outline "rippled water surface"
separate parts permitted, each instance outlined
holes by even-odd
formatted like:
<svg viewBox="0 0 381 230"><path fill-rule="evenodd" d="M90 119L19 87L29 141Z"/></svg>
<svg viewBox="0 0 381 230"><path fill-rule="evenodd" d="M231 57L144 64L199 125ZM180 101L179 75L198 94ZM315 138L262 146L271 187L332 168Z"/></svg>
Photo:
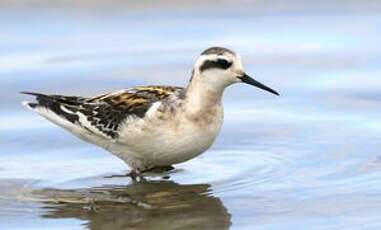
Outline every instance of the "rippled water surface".
<svg viewBox="0 0 381 230"><path fill-rule="evenodd" d="M348 0L349 5L327 4L294 7L290 1L289 7L258 7L254 4L236 8L223 5L217 8L210 6L187 8L143 8L119 10L75 10L1 9L0 21L0 229L122 229L133 228L154 229L353 229L381 229L381 109L381 47L379 43L381 23L380 7L372 1L354 2ZM107 178L107 176L128 172L128 166L103 150L78 140L66 132L22 107L19 102L27 99L17 93L24 90L52 93L90 95L137 85L152 84L184 85L188 81L194 60L201 51L212 45L222 45L232 48L241 54L248 73L280 92L280 98L244 85L234 85L224 95L225 121L221 134L212 148L200 157L179 165L163 180L163 174L149 175L147 182L133 183L127 178Z"/></svg>

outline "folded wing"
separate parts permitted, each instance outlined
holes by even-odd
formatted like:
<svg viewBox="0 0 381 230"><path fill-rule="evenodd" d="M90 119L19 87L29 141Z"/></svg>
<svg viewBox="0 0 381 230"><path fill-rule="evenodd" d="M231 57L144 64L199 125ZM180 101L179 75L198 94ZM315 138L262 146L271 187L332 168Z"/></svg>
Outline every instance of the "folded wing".
<svg viewBox="0 0 381 230"><path fill-rule="evenodd" d="M37 102L28 102L24 103L26 106L52 121L70 130L81 130L106 138L110 138L114 139L118 137L118 132L121 125L126 119L140 119L144 117L151 106L155 102L167 99L172 95L177 96L183 93L184 89L179 87L159 86L149 86L145 87L138 87L97 96L89 98L73 96L53 95L47 95L39 93L27 92L22 93L35 96Z"/></svg>

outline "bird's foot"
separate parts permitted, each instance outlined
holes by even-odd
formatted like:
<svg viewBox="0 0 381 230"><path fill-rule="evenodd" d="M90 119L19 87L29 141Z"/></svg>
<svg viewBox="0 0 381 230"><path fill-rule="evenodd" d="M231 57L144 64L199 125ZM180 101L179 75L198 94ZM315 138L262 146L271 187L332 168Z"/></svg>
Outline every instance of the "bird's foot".
<svg viewBox="0 0 381 230"><path fill-rule="evenodd" d="M138 170L134 169L130 170L131 171L126 174L118 175L116 175L107 176L104 178L126 177L130 177L134 182L144 181L145 179L143 175L145 173L149 173L158 174L167 172L173 170L174 168L174 167L170 165L168 166L159 166L143 170L143 171ZM163 179L169 179L169 176L164 174Z"/></svg>
<svg viewBox="0 0 381 230"><path fill-rule="evenodd" d="M105 178L109 178L126 177L130 177L134 182L135 180L135 182L144 180L144 178L140 171L134 170L130 170L127 174L123 174L115 175L106 176Z"/></svg>
<svg viewBox="0 0 381 230"><path fill-rule="evenodd" d="M145 179L141 172L138 170L132 170L127 174L134 182L138 182L145 181Z"/></svg>

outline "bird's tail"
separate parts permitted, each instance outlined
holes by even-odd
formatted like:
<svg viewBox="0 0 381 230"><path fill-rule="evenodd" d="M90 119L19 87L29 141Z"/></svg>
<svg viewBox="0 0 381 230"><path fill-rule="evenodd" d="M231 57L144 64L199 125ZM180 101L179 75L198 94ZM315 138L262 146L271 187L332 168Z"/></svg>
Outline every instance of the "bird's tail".
<svg viewBox="0 0 381 230"><path fill-rule="evenodd" d="M39 106L39 101L40 101L42 97L48 97L47 95L39 93L24 91L22 91L19 93L29 95L36 96L37 103L35 102L23 101L22 104L29 109L34 110Z"/></svg>
<svg viewBox="0 0 381 230"><path fill-rule="evenodd" d="M30 95L36 97L36 102L32 102L26 101L21 103L29 109L37 113L51 121L65 128L71 129L75 124L78 120L78 115L74 112L76 112L72 105L64 103L62 97L57 95L48 95L40 93L23 91L19 93Z"/></svg>

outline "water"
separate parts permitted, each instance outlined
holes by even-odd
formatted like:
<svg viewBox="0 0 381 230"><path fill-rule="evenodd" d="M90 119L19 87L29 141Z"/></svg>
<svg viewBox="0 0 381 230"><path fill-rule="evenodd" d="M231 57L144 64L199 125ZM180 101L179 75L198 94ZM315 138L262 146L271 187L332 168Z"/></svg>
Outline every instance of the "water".
<svg viewBox="0 0 381 230"><path fill-rule="evenodd" d="M3 7L0 16L0 77L1 81L0 116L0 229L114 229L139 228L174 229L184 228L213 229L377 229L381 227L379 214L381 210L381 154L380 91L381 55L379 43L381 20L379 4L369 1L348 1L346 5L322 1L307 4L291 1L283 5L274 0L273 3L232 7L224 3L216 10L211 6L194 6L189 9L180 5L162 9L139 5L128 9L128 2L117 10L85 9L52 10L8 8ZM104 178L110 175L125 173L128 169L124 163L104 151L79 140L22 107L19 102L27 99L16 92L23 90L89 95L136 85L155 84L185 85L188 80L194 60L201 51L213 44L231 47L241 54L248 73L280 92L280 98L244 85L230 87L225 94L225 123L221 134L211 150L194 160L178 165L166 181L161 175L152 175L145 183L133 183L127 178Z"/></svg>

